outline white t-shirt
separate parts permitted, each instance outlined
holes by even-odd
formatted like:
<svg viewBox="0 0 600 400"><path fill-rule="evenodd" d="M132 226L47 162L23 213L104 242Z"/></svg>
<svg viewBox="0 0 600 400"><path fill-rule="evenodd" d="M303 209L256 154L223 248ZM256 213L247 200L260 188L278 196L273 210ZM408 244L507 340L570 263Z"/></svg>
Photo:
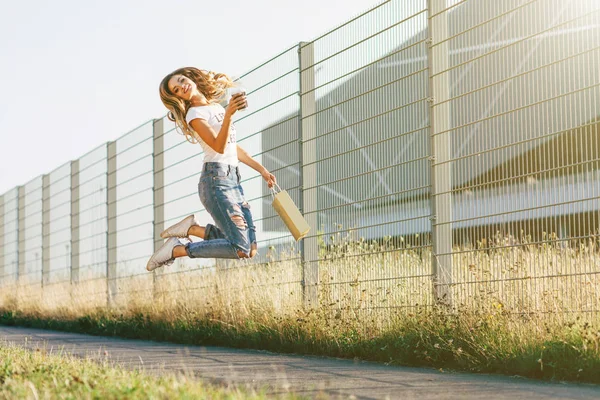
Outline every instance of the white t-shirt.
<svg viewBox="0 0 600 400"><path fill-rule="evenodd" d="M236 129L233 122L230 123L229 140L225 147L223 154L218 153L208 145L196 134L196 137L203 148L204 152L204 162L217 162L227 164L234 166L238 166L237 150ZM214 131L218 134L221 128L225 113L225 109L219 104L211 104L206 106L201 106L191 107L186 114L186 121L192 130L190 122L197 118L205 120Z"/></svg>

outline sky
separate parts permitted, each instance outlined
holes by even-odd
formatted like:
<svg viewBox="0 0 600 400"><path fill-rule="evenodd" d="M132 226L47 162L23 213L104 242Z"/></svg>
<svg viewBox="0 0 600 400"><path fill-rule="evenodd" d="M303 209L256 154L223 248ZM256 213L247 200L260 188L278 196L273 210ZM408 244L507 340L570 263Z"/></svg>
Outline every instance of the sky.
<svg viewBox="0 0 600 400"><path fill-rule="evenodd" d="M252 0L231 0L220 2L181 0L36 0L24 1L0 0L0 195L85 154L100 145L115 139L151 119L163 116L166 112L158 95L158 83L168 73L182 66L192 66L238 76L301 41L309 41L384 1L380 0Z"/></svg>

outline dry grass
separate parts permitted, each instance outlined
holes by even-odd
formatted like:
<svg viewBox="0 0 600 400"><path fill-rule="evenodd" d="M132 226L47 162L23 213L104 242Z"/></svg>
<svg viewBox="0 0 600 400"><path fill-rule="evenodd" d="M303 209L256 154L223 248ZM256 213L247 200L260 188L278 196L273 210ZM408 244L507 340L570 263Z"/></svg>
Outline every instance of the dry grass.
<svg viewBox="0 0 600 400"><path fill-rule="evenodd" d="M57 352L52 353L43 348L32 351L0 342L0 399L166 399L266 399L270 398L293 399L302 398L291 393L277 396L268 396L265 391L250 388L222 387L201 382L190 374L168 374L162 377L153 376L138 370L127 370L119 366L112 365L104 358L95 360L78 358Z"/></svg>
<svg viewBox="0 0 600 400"><path fill-rule="evenodd" d="M453 276L452 294L453 308L437 308L433 296L431 249L428 245L410 245L411 238L368 242L354 238L351 232L345 237L334 236L321 244L319 268L319 303L317 307L304 308L302 281L303 274L297 251L292 248L265 264L255 265L241 262L215 268L199 267L190 259L165 269L154 277L150 274L120 280L110 308L106 308L106 281L97 280L77 285L56 284L42 288L20 287L4 288L0 300L0 309L5 311L5 323L23 323L33 320L39 325L96 333L150 338L190 343L215 344L353 357L406 364L510 373L551 378L598 381L588 368L600 368L599 330L600 274L599 236L567 244L550 238L544 243L535 243L500 236L472 247L455 248L452 256Z"/></svg>

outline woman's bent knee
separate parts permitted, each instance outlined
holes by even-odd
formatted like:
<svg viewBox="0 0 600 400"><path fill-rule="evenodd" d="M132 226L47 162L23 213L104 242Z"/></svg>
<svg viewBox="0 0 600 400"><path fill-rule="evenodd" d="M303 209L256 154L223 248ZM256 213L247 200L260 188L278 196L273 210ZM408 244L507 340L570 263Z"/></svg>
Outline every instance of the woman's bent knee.
<svg viewBox="0 0 600 400"><path fill-rule="evenodd" d="M239 249L237 250L237 254L240 259L243 258L253 258L257 253L257 248L255 244L252 244L252 245L248 252L244 249Z"/></svg>
<svg viewBox="0 0 600 400"><path fill-rule="evenodd" d="M237 254L240 259L245 258L251 258L252 256L250 251L250 254L249 254L241 250L237 250Z"/></svg>

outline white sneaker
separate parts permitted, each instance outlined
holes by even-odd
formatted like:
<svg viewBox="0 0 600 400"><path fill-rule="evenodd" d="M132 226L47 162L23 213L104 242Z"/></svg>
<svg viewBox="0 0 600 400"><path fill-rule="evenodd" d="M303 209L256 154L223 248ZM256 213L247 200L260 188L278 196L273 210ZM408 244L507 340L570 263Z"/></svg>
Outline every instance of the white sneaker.
<svg viewBox="0 0 600 400"><path fill-rule="evenodd" d="M183 245L177 238L171 237L152 255L147 264L146 268L148 271L152 271L156 269L165 265L170 265L176 260L173 256L173 250L175 246Z"/></svg>
<svg viewBox="0 0 600 400"><path fill-rule="evenodd" d="M163 238L174 237L185 238L189 238L188 232L191 227L195 225L200 226L195 219L195 215L192 214L181 221L171 226L163 231L160 235Z"/></svg>

